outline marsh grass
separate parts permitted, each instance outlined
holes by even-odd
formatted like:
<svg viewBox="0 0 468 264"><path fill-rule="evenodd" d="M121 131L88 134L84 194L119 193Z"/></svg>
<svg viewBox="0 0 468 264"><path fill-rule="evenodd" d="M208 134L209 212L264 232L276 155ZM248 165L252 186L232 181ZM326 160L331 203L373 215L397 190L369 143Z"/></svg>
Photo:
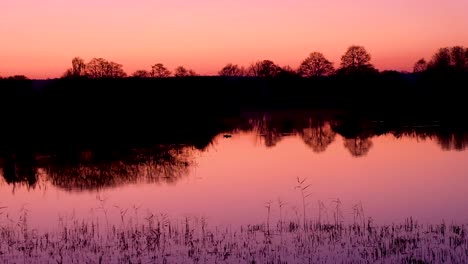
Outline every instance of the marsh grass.
<svg viewBox="0 0 468 264"><path fill-rule="evenodd" d="M422 225L410 218L400 224L382 225L374 225L371 219L362 220L362 205L357 205L354 223L346 224L335 221L329 223L308 219L305 227L297 219L289 220L281 218L275 226L268 222L254 225L241 226L237 228L229 226L210 226L204 217L188 217L181 219L171 219L166 215L147 212L145 216L141 217L137 207L130 209L117 208L122 216L117 224L101 224L98 219L79 220L75 218L59 218L56 231L42 232L30 228L28 211L24 208L16 222L2 213L0 229L0 262L5 263L374 263L465 263L468 259L467 225L452 224Z"/></svg>

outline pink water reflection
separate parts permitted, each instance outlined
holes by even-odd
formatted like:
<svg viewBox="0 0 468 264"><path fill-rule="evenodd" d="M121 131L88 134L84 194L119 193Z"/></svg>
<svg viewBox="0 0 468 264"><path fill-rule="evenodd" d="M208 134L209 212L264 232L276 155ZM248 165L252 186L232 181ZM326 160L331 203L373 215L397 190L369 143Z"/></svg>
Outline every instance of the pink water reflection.
<svg viewBox="0 0 468 264"><path fill-rule="evenodd" d="M167 213L170 218L179 218L187 216L206 216L209 224L252 224L264 222L266 218L265 202L273 200L271 215L273 221L279 217L278 198L287 203L282 215L288 218L296 217L294 207L300 208L301 204L299 192L295 189L297 177L304 178L312 184L307 217L318 218L318 200L323 201L327 208L329 218L332 222L333 200L339 198L342 204L345 221L353 221L353 205L362 202L366 217L372 217L376 223L400 222L411 216L424 223L447 221L468 222L468 154L461 151L443 151L436 143L429 140L420 142L410 138L396 139L392 136L374 137L368 153L362 157L355 157L344 146L344 141L339 135L322 153L316 153L297 135L288 136L277 142L274 147L266 147L255 133L241 133L229 138L217 137L215 144L206 151L197 154L196 163L187 177L183 177L175 184L132 184L97 191L69 192L55 187L47 181L47 175L35 189L18 186L14 187L5 183L0 185L0 206L8 206L1 211L14 219L23 206L29 210L30 225L41 228L47 228L56 224L59 216L75 214L76 218L102 218L103 212L98 209L102 204L108 211L109 219L116 224L120 221L119 210L129 208L126 217L144 217L149 211L153 213ZM98 198L106 200L100 203Z"/></svg>

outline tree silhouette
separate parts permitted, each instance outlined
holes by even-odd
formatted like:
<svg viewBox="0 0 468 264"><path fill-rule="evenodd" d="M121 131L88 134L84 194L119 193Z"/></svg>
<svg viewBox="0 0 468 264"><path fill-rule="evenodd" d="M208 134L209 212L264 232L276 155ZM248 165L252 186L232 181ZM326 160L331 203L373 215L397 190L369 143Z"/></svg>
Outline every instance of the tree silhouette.
<svg viewBox="0 0 468 264"><path fill-rule="evenodd" d="M122 70L122 65L111 61L108 61L102 58L93 58L86 66L86 74L91 78L121 78L126 76L126 73Z"/></svg>
<svg viewBox="0 0 468 264"><path fill-rule="evenodd" d="M245 71L243 67L239 67L237 64L233 64L229 63L221 69L218 73L221 76L244 76L244 73Z"/></svg>
<svg viewBox="0 0 468 264"><path fill-rule="evenodd" d="M413 68L413 71L414 73L418 73L426 71L427 67L427 63L425 59L423 58L422 58L416 62Z"/></svg>
<svg viewBox="0 0 468 264"><path fill-rule="evenodd" d="M454 70L457 72L468 72L468 50L461 46L455 46L450 48L451 47L440 48L433 56L431 60L428 65L428 69L432 70L441 71L445 71L449 70L450 71Z"/></svg>
<svg viewBox="0 0 468 264"><path fill-rule="evenodd" d="M250 65L250 66L248 70L248 75L250 76L263 77L274 77L279 73L281 72L281 68L273 62L270 60L262 60L264 61L259 61Z"/></svg>
<svg viewBox="0 0 468 264"><path fill-rule="evenodd" d="M365 49L365 48L361 46L353 45L348 48L346 52L341 58L341 69L338 70L338 73L352 74L357 73L374 73L378 72L370 62L371 56Z"/></svg>
<svg viewBox="0 0 468 264"><path fill-rule="evenodd" d="M373 145L372 141L368 138L355 137L357 138L345 139L344 141L344 145L346 149L348 149L352 156L357 157L365 156Z"/></svg>
<svg viewBox="0 0 468 264"><path fill-rule="evenodd" d="M27 76L23 75L15 75L11 76L7 77L9 78L5 78L5 79L10 80L29 80L29 78Z"/></svg>
<svg viewBox="0 0 468 264"><path fill-rule="evenodd" d="M188 72L189 76L198 76L198 75L194 70L190 69Z"/></svg>
<svg viewBox="0 0 468 264"><path fill-rule="evenodd" d="M456 69L460 71L467 71L468 69L468 50L461 46L455 46L450 49L451 66L452 64L455 69Z"/></svg>
<svg viewBox="0 0 468 264"><path fill-rule="evenodd" d="M162 63L158 63L152 66L151 74L150 72L151 76L151 77L158 78L165 78L170 76L171 74L171 73Z"/></svg>
<svg viewBox="0 0 468 264"><path fill-rule="evenodd" d="M188 70L184 67L182 66L180 66L176 68L174 74L177 77L184 77L193 76L197 76L196 72L192 70Z"/></svg>
<svg viewBox="0 0 468 264"><path fill-rule="evenodd" d="M287 78L294 77L298 76L297 72L291 67L289 65L285 65L287 66L280 67L280 69L279 73L276 74L276 77Z"/></svg>
<svg viewBox="0 0 468 264"><path fill-rule="evenodd" d="M64 74L63 77L81 77L86 76L86 65L83 59L79 57L76 57L72 59L72 67L68 69L67 70Z"/></svg>
<svg viewBox="0 0 468 264"><path fill-rule="evenodd" d="M139 70L135 71L132 75L133 77L142 78L146 78L151 77L151 76L150 72L149 72L145 70Z"/></svg>
<svg viewBox="0 0 468 264"><path fill-rule="evenodd" d="M301 134L301 137L305 144L312 148L313 151L317 153L324 152L329 145L334 141L336 134L331 128L331 126L327 123L325 124L320 124L314 127L304 128Z"/></svg>
<svg viewBox="0 0 468 264"><path fill-rule="evenodd" d="M365 66L371 66L370 62L371 58L370 54L366 51L364 47L355 45L349 47L345 54L341 57L341 67L346 68L352 67L353 68L357 68Z"/></svg>
<svg viewBox="0 0 468 264"><path fill-rule="evenodd" d="M450 68L451 62L450 48L440 48L433 56L430 62L429 63L428 68L440 70Z"/></svg>
<svg viewBox="0 0 468 264"><path fill-rule="evenodd" d="M174 74L174 76L177 77L184 77L189 76L188 71L185 67L181 66L179 66L175 69Z"/></svg>
<svg viewBox="0 0 468 264"><path fill-rule="evenodd" d="M307 58L303 60L299 67L298 72L301 76L306 77L311 77L326 76L332 74L334 71L333 64L325 58L323 54L319 52L311 52Z"/></svg>

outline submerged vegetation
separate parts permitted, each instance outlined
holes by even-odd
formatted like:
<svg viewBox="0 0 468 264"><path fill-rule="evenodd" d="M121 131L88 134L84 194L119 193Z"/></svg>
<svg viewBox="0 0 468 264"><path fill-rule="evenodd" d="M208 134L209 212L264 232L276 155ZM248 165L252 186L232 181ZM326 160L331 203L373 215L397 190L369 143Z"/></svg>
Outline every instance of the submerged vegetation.
<svg viewBox="0 0 468 264"><path fill-rule="evenodd" d="M332 223L310 220L302 225L299 220L280 219L274 226L271 223L236 227L230 226L210 226L205 218L191 217L176 220L170 219L166 215L149 213L142 219L131 216L126 210L120 209L120 223L112 224L97 217L84 220L73 217L59 219L58 225L50 231L39 231L30 227L28 211L24 210L18 219L14 220L6 214L2 214L0 228L0 260L4 263L345 263L465 263L468 258L467 224L451 224L423 225L410 218L400 224L382 225L375 225L371 218L366 219L357 212L353 223L345 224L339 221Z"/></svg>

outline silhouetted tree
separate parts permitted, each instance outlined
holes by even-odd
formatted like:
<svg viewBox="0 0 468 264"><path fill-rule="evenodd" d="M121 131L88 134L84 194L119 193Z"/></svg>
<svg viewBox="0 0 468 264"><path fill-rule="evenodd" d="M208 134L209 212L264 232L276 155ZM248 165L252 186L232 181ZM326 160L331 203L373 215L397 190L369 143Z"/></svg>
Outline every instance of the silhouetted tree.
<svg viewBox="0 0 468 264"><path fill-rule="evenodd" d="M165 78L170 76L171 74L171 73L162 63L158 63L152 66L151 74L150 72L151 76L151 77L158 78Z"/></svg>
<svg viewBox="0 0 468 264"><path fill-rule="evenodd" d="M305 144L312 148L313 151L317 153L324 152L329 145L334 141L336 133L332 130L330 125L328 123L324 124L320 124L314 127L304 128L301 134L301 137Z"/></svg>
<svg viewBox="0 0 468 264"><path fill-rule="evenodd" d="M188 71L185 67L181 66L180 66L176 68L174 72L175 77L184 77L189 76Z"/></svg>
<svg viewBox="0 0 468 264"><path fill-rule="evenodd" d="M378 72L370 62L371 56L365 49L365 48L361 46L354 45L349 47L345 54L341 58L341 67L338 71L339 75L341 73L349 74L358 73L374 73Z"/></svg>
<svg viewBox="0 0 468 264"><path fill-rule="evenodd" d="M428 69L439 72L443 72L447 73L447 71L452 72L457 72L459 73L464 72L468 72L468 50L461 46L456 46L449 48L451 47L440 48L433 56L431 60L428 65Z"/></svg>
<svg viewBox="0 0 468 264"><path fill-rule="evenodd" d="M190 76L198 76L198 74L193 70L192 69L188 70L189 77Z"/></svg>
<svg viewBox="0 0 468 264"><path fill-rule="evenodd" d="M262 60L264 61L259 61L249 66L248 73L249 76L266 77L274 77L279 73L280 73L281 69L280 67L270 60Z"/></svg>
<svg viewBox="0 0 468 264"><path fill-rule="evenodd" d="M151 77L151 75L148 71L144 70L139 70L135 71L132 75L134 77L142 78L146 78Z"/></svg>
<svg viewBox="0 0 468 264"><path fill-rule="evenodd" d="M68 69L67 70L64 74L63 77L81 77L86 76L86 65L83 59L79 57L76 57L72 59L72 67Z"/></svg>
<svg viewBox="0 0 468 264"><path fill-rule="evenodd" d="M367 138L355 137L357 138L345 139L344 141L344 145L346 149L348 149L352 156L356 157L360 157L366 155L369 151L370 149L373 145L372 141L368 138Z"/></svg>
<svg viewBox="0 0 468 264"><path fill-rule="evenodd" d="M188 76L188 71L185 67L181 66L180 66L176 68L174 72L175 77L184 77Z"/></svg>
<svg viewBox="0 0 468 264"><path fill-rule="evenodd" d="M85 63L83 59L79 57L74 57L76 58L72 59L72 74L75 76L84 76L85 74L86 67Z"/></svg>
<svg viewBox="0 0 468 264"><path fill-rule="evenodd" d="M451 65L456 69L459 71L467 71L468 69L468 50L461 46L455 46L450 49L450 51Z"/></svg>
<svg viewBox="0 0 468 264"><path fill-rule="evenodd" d="M414 73L418 73L426 71L427 67L427 63L425 59L423 58L422 58L416 62L413 68L413 71Z"/></svg>
<svg viewBox="0 0 468 264"><path fill-rule="evenodd" d="M93 58L86 66L86 74L91 78L121 78L126 76L126 73L122 70L122 65L111 61L108 61L102 58Z"/></svg>
<svg viewBox="0 0 468 264"><path fill-rule="evenodd" d="M439 70L445 69L445 70L450 68L451 62L450 48L440 48L433 56L431 61L429 63L428 68Z"/></svg>
<svg viewBox="0 0 468 264"><path fill-rule="evenodd" d="M370 54L366 51L364 47L354 45L349 47L345 54L341 57L341 67L346 68L350 67L357 68L364 66L371 66L370 62L371 58Z"/></svg>
<svg viewBox="0 0 468 264"><path fill-rule="evenodd" d="M7 78L5 79L12 80L29 80L29 78L24 75L13 75L15 76L10 76Z"/></svg>
<svg viewBox="0 0 468 264"><path fill-rule="evenodd" d="M280 71L278 72L276 76L282 78L287 78L294 77L298 76L297 72L291 67L289 65L285 65L287 66L280 67Z"/></svg>
<svg viewBox="0 0 468 264"><path fill-rule="evenodd" d="M244 73L245 71L243 67L239 67L237 64L233 64L229 63L221 69L218 73L221 76L244 76Z"/></svg>
<svg viewBox="0 0 468 264"><path fill-rule="evenodd" d="M311 77L326 76L332 74L334 71L333 64L324 57L322 53L318 52L312 52L301 64L299 67L298 72L301 76L306 77Z"/></svg>

